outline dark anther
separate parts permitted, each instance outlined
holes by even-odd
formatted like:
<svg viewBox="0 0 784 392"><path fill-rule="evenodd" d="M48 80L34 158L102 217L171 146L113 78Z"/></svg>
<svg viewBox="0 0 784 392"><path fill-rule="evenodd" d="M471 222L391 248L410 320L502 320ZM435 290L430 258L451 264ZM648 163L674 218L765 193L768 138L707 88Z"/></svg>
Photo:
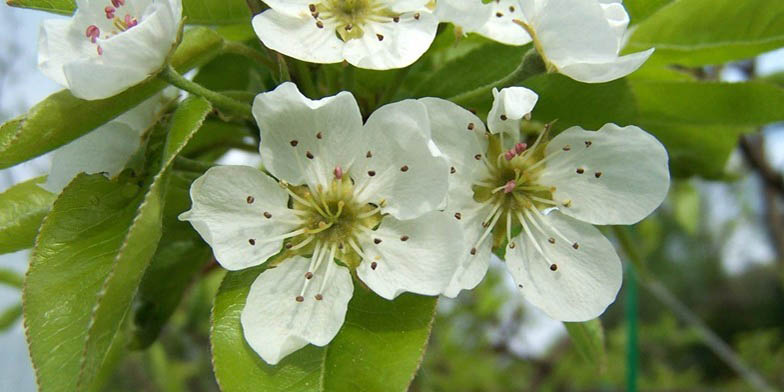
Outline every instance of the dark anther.
<svg viewBox="0 0 784 392"><path fill-rule="evenodd" d="M551 236L548 240L549 243L554 244L556 242L554 238L552 237Z"/></svg>
<svg viewBox="0 0 784 392"><path fill-rule="evenodd" d="M475 124L473 123L469 123L467 127L468 130L474 130L475 126Z"/></svg>
<svg viewBox="0 0 784 392"><path fill-rule="evenodd" d="M500 18L501 17L503 16L503 13L499 12L498 13L497 11L496 16Z"/></svg>
<svg viewBox="0 0 784 392"><path fill-rule="evenodd" d="M454 215L455 218L459 220L463 217L462 216L460 212L456 212Z"/></svg>
<svg viewBox="0 0 784 392"><path fill-rule="evenodd" d="M263 215L264 215L265 218L270 219L272 216L272 214L266 211L265 211Z"/></svg>
<svg viewBox="0 0 784 392"><path fill-rule="evenodd" d="M322 139L323 137L323 136L322 132L318 132L316 135L317 139Z"/></svg>
<svg viewBox="0 0 784 392"><path fill-rule="evenodd" d="M376 34L377 37L379 41L383 41L384 37L382 34Z"/></svg>
<svg viewBox="0 0 784 392"><path fill-rule="evenodd" d="M550 270L552 271L556 271L558 268L559 267L555 264L551 264L553 265L550 265Z"/></svg>
<svg viewBox="0 0 784 392"><path fill-rule="evenodd" d="M372 155L371 151L368 151L366 155L366 158L371 158L372 156Z"/></svg>
<svg viewBox="0 0 784 392"><path fill-rule="evenodd" d="M315 299L319 301L323 300L323 296L320 294L316 294L315 297Z"/></svg>
<svg viewBox="0 0 784 392"><path fill-rule="evenodd" d="M569 145L563 147L563 151L567 151L567 152L571 150L569 149L571 149Z"/></svg>
<svg viewBox="0 0 784 392"><path fill-rule="evenodd" d="M294 299L298 302L302 302L304 301L304 297L302 296L298 296Z"/></svg>
<svg viewBox="0 0 784 392"><path fill-rule="evenodd" d="M372 241L376 244L380 244L382 241L381 239L377 238L376 238Z"/></svg>
<svg viewBox="0 0 784 392"><path fill-rule="evenodd" d="M584 169L582 168L578 168L576 171L576 173L581 174L585 173L584 172Z"/></svg>
<svg viewBox="0 0 784 392"><path fill-rule="evenodd" d="M400 240L405 242L406 241L410 238L409 237L408 235L404 235L400 237Z"/></svg>
<svg viewBox="0 0 784 392"><path fill-rule="evenodd" d="M503 113L500 117L500 119L503 121L505 121L509 118L504 114Z"/></svg>
<svg viewBox="0 0 784 392"><path fill-rule="evenodd" d="M585 144L586 148L591 146L592 144L592 142L590 141L585 141Z"/></svg>
<svg viewBox="0 0 784 392"><path fill-rule="evenodd" d="M317 25L318 28L323 28L324 26L322 22L321 21L317 21L316 25Z"/></svg>
<svg viewBox="0 0 784 392"><path fill-rule="evenodd" d="M414 19L419 20L420 18L420 13L415 13L414 15Z"/></svg>
<svg viewBox="0 0 784 392"><path fill-rule="evenodd" d="M475 248L471 248L470 253L472 255L476 255L477 251L478 250L474 247Z"/></svg>
<svg viewBox="0 0 784 392"><path fill-rule="evenodd" d="M396 23L397 23L401 20L400 19L398 16L394 16L396 17L393 17L393 21Z"/></svg>
<svg viewBox="0 0 784 392"><path fill-rule="evenodd" d="M579 244L575 242L572 246L574 249L578 249L579 248Z"/></svg>
<svg viewBox="0 0 784 392"><path fill-rule="evenodd" d="M456 171L455 167L451 167L450 169L450 173L452 174L456 173Z"/></svg>
<svg viewBox="0 0 784 392"><path fill-rule="evenodd" d="M473 157L477 160L481 160L481 154L477 154Z"/></svg>
<svg viewBox="0 0 784 392"><path fill-rule="evenodd" d="M255 245L256 242L255 239L249 239L248 241L250 245Z"/></svg>
<svg viewBox="0 0 784 392"><path fill-rule="evenodd" d="M248 204L252 204L255 200L256 199L252 196L248 196L246 199L246 200Z"/></svg>
<svg viewBox="0 0 784 392"><path fill-rule="evenodd" d="M306 272L305 277L305 278L309 280L310 279L313 277L313 273L311 272Z"/></svg>
<svg viewBox="0 0 784 392"><path fill-rule="evenodd" d="M316 8L315 4L309 4L309 10L312 12L316 12Z"/></svg>
<svg viewBox="0 0 784 392"><path fill-rule="evenodd" d="M375 262L371 262L371 269L374 270L377 268L377 262L373 261Z"/></svg>
<svg viewBox="0 0 784 392"><path fill-rule="evenodd" d="M313 154L309 151L306 152L306 156L308 159L312 159L314 158Z"/></svg>
<svg viewBox="0 0 784 392"><path fill-rule="evenodd" d="M371 170L367 172L370 177L375 176L376 172L372 170Z"/></svg>
<svg viewBox="0 0 784 392"><path fill-rule="evenodd" d="M400 168L401 172L407 172L409 168L407 165L404 165Z"/></svg>
<svg viewBox="0 0 784 392"><path fill-rule="evenodd" d="M602 176L602 172L595 172L595 176L596 178L600 178Z"/></svg>
<svg viewBox="0 0 784 392"><path fill-rule="evenodd" d="M291 139L290 144L292 147L296 147L298 145L298 141L296 140L292 140Z"/></svg>

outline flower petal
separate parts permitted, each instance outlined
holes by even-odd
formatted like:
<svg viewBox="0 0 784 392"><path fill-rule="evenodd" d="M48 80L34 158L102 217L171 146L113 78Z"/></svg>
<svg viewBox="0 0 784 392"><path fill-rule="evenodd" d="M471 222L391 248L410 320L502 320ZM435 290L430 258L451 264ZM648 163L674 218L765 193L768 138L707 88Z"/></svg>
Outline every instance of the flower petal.
<svg viewBox="0 0 784 392"><path fill-rule="evenodd" d="M93 53L87 53L95 50L88 40L82 38L83 32L79 32L71 28L71 20L45 20L42 24L39 38L38 49L38 68L48 77L64 87L68 87L68 82L63 69L64 65L78 59L90 56Z"/></svg>
<svg viewBox="0 0 784 392"><path fill-rule="evenodd" d="M578 62L560 67L559 71L564 74L575 80L587 83L602 83L612 81L630 74L638 69L653 54L654 48L648 50L610 59L605 62Z"/></svg>
<svg viewBox="0 0 784 392"><path fill-rule="evenodd" d="M114 177L122 170L141 144L141 131L133 129L124 123L113 121L102 126L92 132L87 134L56 150L53 155L51 170L46 182L41 187L53 193L58 193L79 173L83 172L91 174L96 173L107 173L110 177Z"/></svg>
<svg viewBox="0 0 784 392"><path fill-rule="evenodd" d="M324 27L319 28L316 21L309 15L298 17L291 16L277 11L277 9L270 9L254 17L252 23L254 30L265 46L288 56L304 61L316 63L336 63L343 60L343 48L344 44L337 36L334 26L321 22Z"/></svg>
<svg viewBox="0 0 784 392"><path fill-rule="evenodd" d="M265 168L276 177L293 184L326 185L332 178L335 167L339 164L345 172L359 153L362 143L356 142L362 139L362 119L357 102L350 93L344 92L318 100L311 100L300 93L295 84L288 82L279 86L271 92L259 94L254 101L253 112L261 132L260 152Z"/></svg>
<svg viewBox="0 0 784 392"><path fill-rule="evenodd" d="M491 133L505 133L512 136L513 140L518 140L520 137L520 123L522 119L532 111L538 100L538 95L531 90L523 87L509 87L501 90L493 89L494 100L491 110L488 115L488 127Z"/></svg>
<svg viewBox="0 0 784 392"><path fill-rule="evenodd" d="M259 265L280 251L284 239L275 239L281 235L292 231L297 227L296 218L287 207L288 195L273 179L256 169L244 166L221 166L211 168L192 184L190 193L193 204L191 210L180 215L180 219L189 221L213 250L217 261L226 269L237 270Z"/></svg>
<svg viewBox="0 0 784 392"><path fill-rule="evenodd" d="M488 144L485 127L483 123L476 115L449 101L439 98L426 97L418 100L425 105L430 123L432 141L450 162L450 193L454 187L460 188L458 192L465 192L464 187L484 178L487 174L486 166L476 156L486 153Z"/></svg>
<svg viewBox="0 0 784 392"><path fill-rule="evenodd" d="M409 292L426 295L437 295L443 292L450 280L457 265L455 261L460 257L462 237L460 230L445 213L431 212L416 219L408 220L399 220L388 216L383 219L381 225L369 235L360 236L359 244L367 258L363 260L357 270L358 277L382 298L393 299L403 292Z"/></svg>
<svg viewBox="0 0 784 392"><path fill-rule="evenodd" d="M147 78L149 74L145 69L126 67L123 63L115 64L107 64L97 63L92 60L78 60L65 65L64 70L71 93L76 97L87 100L93 100L102 99L114 96Z"/></svg>
<svg viewBox="0 0 784 392"><path fill-rule="evenodd" d="M440 22L451 23L459 27L465 32L474 32L480 29L489 21L493 10L491 5L484 4L480 1L452 0L438 0L436 9L434 13Z"/></svg>
<svg viewBox="0 0 784 392"><path fill-rule="evenodd" d="M424 12L402 14L398 22L369 22L363 26L364 32L361 37L347 41L343 50L343 56L350 64L362 68L380 70L402 68L412 64L424 54L430 46L435 37L438 21L432 13Z"/></svg>
<svg viewBox="0 0 784 392"><path fill-rule="evenodd" d="M476 32L495 41L509 45L520 46L531 42L531 38L525 30L520 26L512 21L516 19L523 20L524 18L519 0L495 0L486 5L490 7L491 16L485 24L475 31Z"/></svg>
<svg viewBox="0 0 784 392"><path fill-rule="evenodd" d="M550 230L546 235L536 230L533 236L537 242L536 246L527 235L522 234L515 240L521 245L507 251L506 262L509 270L525 298L556 320L575 322L588 320L598 317L615 299L622 283L622 269L620 261L610 242L594 227L568 217L553 210L549 215L542 216L540 225L546 230L552 226L570 241L568 242ZM550 269L551 262L558 266L556 271ZM546 258L537 251L537 246L542 249ZM578 250L573 247L573 243L579 244ZM548 236L553 239L555 243L548 242Z"/></svg>
<svg viewBox="0 0 784 392"><path fill-rule="evenodd" d="M539 178L539 184L557 187L553 197L560 203L567 202L568 207L560 208L564 214L594 224L633 224L647 216L661 204L667 193L669 186L668 156L666 150L656 138L636 126L620 127L614 124L607 124L597 131L587 131L579 127L572 127L555 137L546 147L546 156L559 154L548 161ZM570 146L569 151L564 151L564 146Z"/></svg>
<svg viewBox="0 0 784 392"><path fill-rule="evenodd" d="M372 114L365 125L363 146L367 146L368 151L360 156L351 168L350 173L360 191L356 196L361 203L372 203L384 206L382 211L400 219L411 219L441 207L445 201L448 189L449 164L431 141L428 115L425 105L415 100L406 100L381 107Z"/></svg>
<svg viewBox="0 0 784 392"><path fill-rule="evenodd" d="M351 275L347 268L334 264L330 268L336 269L328 278L320 300L313 298L325 277L324 271L327 267L326 263L314 273L305 293L301 294L310 260L298 256L283 261L280 265L262 272L252 285L241 315L241 322L246 341L268 364L274 365L287 355L305 346L309 343L318 346L325 346L336 336L344 321L348 303L353 293L353 284ZM295 298L302 294L301 303Z"/></svg>
<svg viewBox="0 0 784 392"><path fill-rule="evenodd" d="M446 289L443 294L448 297L455 297L463 290L473 289L484 278L490 262L492 238L486 239L472 253L472 249L486 230L491 229L483 226L483 222L493 209L493 205L482 205L473 200L473 192L469 186L461 189L450 189L448 209L444 212L451 218L454 225L460 226L463 236L462 249L459 255L454 261L458 264Z"/></svg>
<svg viewBox="0 0 784 392"><path fill-rule="evenodd" d="M281 13L293 17L311 17L311 12L308 5L318 3L318 1L310 0L265 0L264 3L272 9L279 13Z"/></svg>

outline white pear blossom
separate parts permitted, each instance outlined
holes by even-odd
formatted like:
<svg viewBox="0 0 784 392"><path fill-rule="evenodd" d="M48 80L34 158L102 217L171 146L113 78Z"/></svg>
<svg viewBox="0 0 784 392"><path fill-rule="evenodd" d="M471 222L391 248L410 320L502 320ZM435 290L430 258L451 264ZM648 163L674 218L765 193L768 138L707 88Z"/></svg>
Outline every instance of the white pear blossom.
<svg viewBox="0 0 784 392"><path fill-rule="evenodd" d="M444 204L448 188L449 165L431 141L427 108L415 99L387 105L374 112L364 125L357 102L348 91L316 101L304 97L292 83L284 83L273 91L258 95L252 109L261 130L260 156L268 174L253 168L241 166L213 167L193 183L191 190L193 208L183 215L212 247L217 261L228 270L238 270L272 261L274 267L261 273L251 288L240 319L247 342L270 365L309 343L320 346L328 344L341 328L353 289L352 272L381 297L392 299L404 291L436 296L445 290L456 268L454 261L463 249L454 245L463 235L446 214L438 211Z"/></svg>
<svg viewBox="0 0 784 392"><path fill-rule="evenodd" d="M445 295L456 296L461 290L473 288L486 274L493 246L505 246L506 263L523 296L554 319L565 321L583 321L597 317L614 301L622 281L621 263L612 245L593 225L632 224L647 216L663 201L669 186L668 155L659 141L638 127L607 124L596 132L572 126L549 141L545 130L530 147L519 137L520 121L531 112L537 95L521 86L494 92L496 97L488 122L490 129L489 134L476 116L450 102L435 98L420 99L428 108L434 142L450 160L451 170L448 211L464 230L464 248L459 267Z"/></svg>
<svg viewBox="0 0 784 392"><path fill-rule="evenodd" d="M40 33L38 61L39 69L48 77L67 88L77 97L89 100L108 98L121 92L153 75L162 68L167 57L176 43L182 16L181 0L77 0L77 9L72 19L45 20Z"/></svg>
<svg viewBox="0 0 784 392"><path fill-rule="evenodd" d="M637 70L653 52L654 48L641 52L619 56L629 21L629 17L620 0L519 0L524 17L519 22L530 35L538 52L551 72L559 72L581 82L592 83L608 82L625 76Z"/></svg>
<svg viewBox="0 0 784 392"><path fill-rule="evenodd" d="M252 24L257 34L265 46L291 57L314 63L336 63L345 60L356 67L379 70L406 67L418 59L429 47L435 37L438 21L431 11L431 0L267 0L270 9L254 17Z"/></svg>
<svg viewBox="0 0 784 392"><path fill-rule="evenodd" d="M51 169L46 182L40 186L44 189L53 193L59 193L77 174L84 172L89 174L104 173L110 177L114 177L123 170L141 145L144 134L159 118L162 110L176 97L177 93L175 89L168 89L148 99L127 112L81 137L53 151Z"/></svg>
<svg viewBox="0 0 784 392"><path fill-rule="evenodd" d="M481 0L438 0L435 14L440 22L453 23L461 34L476 33L496 41L509 45L519 46L531 42L531 37L514 21L524 18L518 0L493 0L486 3Z"/></svg>

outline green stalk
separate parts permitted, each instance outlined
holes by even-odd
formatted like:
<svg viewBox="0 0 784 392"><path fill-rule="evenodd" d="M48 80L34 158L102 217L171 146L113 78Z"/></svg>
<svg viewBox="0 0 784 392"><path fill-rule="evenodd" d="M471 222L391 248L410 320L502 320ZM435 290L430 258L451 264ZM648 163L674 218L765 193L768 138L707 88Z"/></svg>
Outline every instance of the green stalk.
<svg viewBox="0 0 784 392"><path fill-rule="evenodd" d="M633 264L626 264L625 301L625 314L627 326L627 359L626 363L627 367L626 379L627 383L626 391L631 392L636 392L638 389L637 380L638 382L639 357L638 326L638 309L637 280Z"/></svg>
<svg viewBox="0 0 784 392"><path fill-rule="evenodd" d="M227 53L240 55L250 59L273 72L277 71L277 65L263 53L242 43L234 41L224 41L223 49L224 53Z"/></svg>
<svg viewBox="0 0 784 392"><path fill-rule="evenodd" d="M208 100L217 107L226 111L243 117L247 119L252 119L251 109L250 105L242 103L217 92L208 89L198 84L187 79L181 75L171 66L167 66L158 76L163 80L181 89L202 97Z"/></svg>
<svg viewBox="0 0 784 392"><path fill-rule="evenodd" d="M465 92L449 98L450 101L463 106L483 97L489 97L493 88L502 88L518 84L524 80L536 75L546 72L546 67L544 62L541 57L535 49L531 49L524 55L522 60L518 67L509 74L498 80L470 91Z"/></svg>

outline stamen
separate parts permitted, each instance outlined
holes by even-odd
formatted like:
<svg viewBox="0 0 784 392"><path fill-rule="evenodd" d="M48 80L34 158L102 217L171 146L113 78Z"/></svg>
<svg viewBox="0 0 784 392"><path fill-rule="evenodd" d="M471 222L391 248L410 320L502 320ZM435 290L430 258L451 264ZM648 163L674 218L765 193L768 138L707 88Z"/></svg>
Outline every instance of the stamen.
<svg viewBox="0 0 784 392"><path fill-rule="evenodd" d="M471 251L471 254L474 255L476 254L476 249L479 248L484 241L489 235L497 222L500 218L502 214L498 213L499 214L495 214L491 222L485 229L482 235L479 239L475 244Z"/></svg>
<svg viewBox="0 0 784 392"><path fill-rule="evenodd" d="M317 229L306 229L308 234L317 234L326 230L333 226L334 222L331 222L327 223L323 221L319 221Z"/></svg>
<svg viewBox="0 0 784 392"><path fill-rule="evenodd" d="M340 166L336 166L334 170L333 169L333 173L335 177L335 179L340 180L342 179L343 175L344 174L342 169Z"/></svg>
<svg viewBox="0 0 784 392"><path fill-rule="evenodd" d="M112 5L116 8L117 8L124 5L125 4L125 0L111 0Z"/></svg>
<svg viewBox="0 0 784 392"><path fill-rule="evenodd" d="M530 195L528 195L526 196L532 200L540 202L546 204L556 206L558 205L558 203L552 200L545 199L543 198Z"/></svg>
<svg viewBox="0 0 784 392"><path fill-rule="evenodd" d="M498 200L494 205L490 213L491 214L488 214L486 218L482 220L482 224L484 227L486 223L491 220L496 213L500 208L503 205L502 200Z"/></svg>
<svg viewBox="0 0 784 392"><path fill-rule="evenodd" d="M306 246L314 240L316 238L313 236L308 236L307 238L298 244L290 247L287 249L292 250L297 250L302 248Z"/></svg>
<svg viewBox="0 0 784 392"><path fill-rule="evenodd" d="M551 230L559 237L568 243L573 243L556 228L545 220L544 217L541 212L537 209L533 207L529 209L536 213L534 215L538 218L541 223Z"/></svg>
<svg viewBox="0 0 784 392"><path fill-rule="evenodd" d="M295 237L302 234L306 233L307 229L306 228L302 228L297 230L277 236L273 237L269 237L262 240L261 243L265 243L277 241L282 240L289 238Z"/></svg>
<svg viewBox="0 0 784 392"><path fill-rule="evenodd" d="M358 219L364 219L372 216L379 212L380 212L382 207L378 206L377 207L370 211L364 213L357 216Z"/></svg>
<svg viewBox="0 0 784 392"><path fill-rule="evenodd" d="M309 267L305 276L305 280L302 287L299 295L297 301L300 302L299 298L303 298L307 288L311 281L313 273L318 270L326 253L323 245L319 242L314 250ZM311 273L310 277L307 276Z"/></svg>
<svg viewBox="0 0 784 392"><path fill-rule="evenodd" d="M515 151L517 154L518 155L522 154L527 148L527 144L525 143L517 143L515 146Z"/></svg>
<svg viewBox="0 0 784 392"><path fill-rule="evenodd" d="M526 169L527 170L529 171L534 169L540 166L554 157L557 156L563 152L563 150L556 150L556 151L550 154L545 156L545 157Z"/></svg>
<svg viewBox="0 0 784 392"><path fill-rule="evenodd" d="M88 26L85 33L86 37L90 38L91 43L95 43L97 39L100 35L100 29L95 25L92 25Z"/></svg>
<svg viewBox="0 0 784 392"><path fill-rule="evenodd" d="M336 245L333 244L330 250L329 256L327 262L327 268L316 297L317 301L323 299L323 295L322 294L327 283L334 268L334 258L336 251Z"/></svg>
<svg viewBox="0 0 784 392"><path fill-rule="evenodd" d="M348 241L349 246L364 260L368 260L369 258L360 248L356 243L354 239L355 238L349 238Z"/></svg>
<svg viewBox="0 0 784 392"><path fill-rule="evenodd" d="M116 9L115 8L110 6L106 6L104 10L106 15L106 18L111 20L112 19L115 17L115 13Z"/></svg>
<svg viewBox="0 0 784 392"><path fill-rule="evenodd" d="M516 185L516 182L513 180L511 180L507 182L504 187L504 193L507 194L511 192L515 189Z"/></svg>
<svg viewBox="0 0 784 392"><path fill-rule="evenodd" d="M521 224L526 235L533 244L535 248L540 254L544 259L545 261L550 267L552 270L552 265L554 265L545 254L542 249L538 243L535 239L525 219L521 213L517 211L517 217Z"/></svg>
<svg viewBox="0 0 784 392"><path fill-rule="evenodd" d="M512 218L511 210L507 210L506 221L506 233L507 243L510 248L514 248L514 243L513 243L511 238Z"/></svg>

